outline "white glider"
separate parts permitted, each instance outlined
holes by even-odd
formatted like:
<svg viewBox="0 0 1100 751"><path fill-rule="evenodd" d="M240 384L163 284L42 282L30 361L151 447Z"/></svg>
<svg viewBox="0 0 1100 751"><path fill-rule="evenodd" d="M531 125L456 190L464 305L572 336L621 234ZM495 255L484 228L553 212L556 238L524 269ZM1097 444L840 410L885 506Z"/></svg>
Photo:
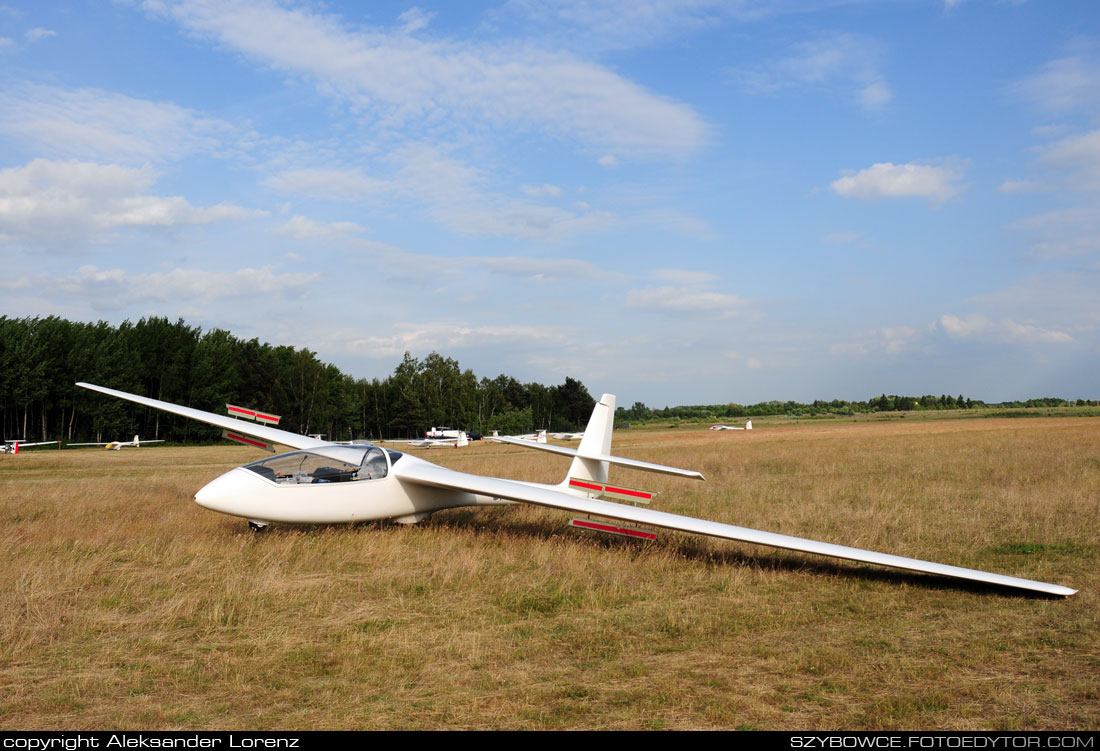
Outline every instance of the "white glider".
<svg viewBox="0 0 1100 751"><path fill-rule="evenodd" d="M390 519L403 523L416 523L443 509L520 502L630 523L681 531L1061 596L1073 595L1076 591L1068 587L761 531L600 499L608 497L631 498L650 495L607 484L609 465L700 479L701 473L610 455L616 397L605 393L596 405L578 449L511 438L495 439L573 457L568 476L556 486L473 475L439 467L417 457L368 444L340 445L262 425L80 382L76 385L251 436L265 444L278 443L296 450L231 469L199 490L194 499L202 507L247 519L257 531L272 522L303 523L332 523ZM588 519L576 524L606 531L653 535Z"/></svg>
<svg viewBox="0 0 1100 751"><path fill-rule="evenodd" d="M120 450L123 446L139 447L143 444L165 442L165 439L147 440L141 440L136 433L131 441L122 441L91 443L70 443L65 445L70 446L104 446L108 450Z"/></svg>
<svg viewBox="0 0 1100 751"><path fill-rule="evenodd" d="M4 444L0 446L0 453L18 454L22 448L25 448L44 445L52 445L57 444L60 448L61 440L37 442L28 442L17 439L10 440L5 440Z"/></svg>

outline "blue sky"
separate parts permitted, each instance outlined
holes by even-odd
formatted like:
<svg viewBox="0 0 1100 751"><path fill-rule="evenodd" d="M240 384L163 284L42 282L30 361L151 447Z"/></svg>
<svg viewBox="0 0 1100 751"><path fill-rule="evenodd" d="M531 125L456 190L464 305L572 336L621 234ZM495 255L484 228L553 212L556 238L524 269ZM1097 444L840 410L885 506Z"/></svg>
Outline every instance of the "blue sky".
<svg viewBox="0 0 1100 751"><path fill-rule="evenodd" d="M1100 11L1095 2L780 0L507 0L455 3L157 0L18 3L0 0L0 312L116 322L154 314L312 350L357 377L387 376L406 350L419 357L435 349L480 374L556 383L569 374L627 404L746 403L769 399L865 398L882 393L960 393L989 400L1043 396L1100 398Z"/></svg>

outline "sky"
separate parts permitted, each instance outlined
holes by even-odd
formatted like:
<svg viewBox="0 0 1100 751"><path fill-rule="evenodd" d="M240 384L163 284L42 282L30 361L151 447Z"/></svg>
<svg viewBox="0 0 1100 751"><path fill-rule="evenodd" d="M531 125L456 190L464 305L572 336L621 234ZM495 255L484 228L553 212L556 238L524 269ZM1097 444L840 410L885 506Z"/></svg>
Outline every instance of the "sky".
<svg viewBox="0 0 1100 751"><path fill-rule="evenodd" d="M1100 9L1094 0L506 0L433 3L270 0L0 1L0 314L113 322L157 316L312 350L354 377L385 378L403 357L438 351L478 374L551 384L578 377L592 391L657 406L951 393L992 401L1045 396L1100 399Z"/></svg>

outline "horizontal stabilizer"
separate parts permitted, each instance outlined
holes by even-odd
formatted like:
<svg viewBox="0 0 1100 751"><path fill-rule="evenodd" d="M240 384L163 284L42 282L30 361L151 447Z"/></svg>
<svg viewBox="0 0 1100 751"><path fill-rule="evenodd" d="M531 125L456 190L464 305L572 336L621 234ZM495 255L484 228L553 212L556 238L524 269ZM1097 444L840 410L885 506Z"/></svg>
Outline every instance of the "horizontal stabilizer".
<svg viewBox="0 0 1100 751"><path fill-rule="evenodd" d="M700 472L651 463L599 453L591 454L578 449L550 444L541 444L517 438L499 436L491 438L494 441L522 446L567 456L606 462L619 466L640 470L673 475L694 479L705 479Z"/></svg>

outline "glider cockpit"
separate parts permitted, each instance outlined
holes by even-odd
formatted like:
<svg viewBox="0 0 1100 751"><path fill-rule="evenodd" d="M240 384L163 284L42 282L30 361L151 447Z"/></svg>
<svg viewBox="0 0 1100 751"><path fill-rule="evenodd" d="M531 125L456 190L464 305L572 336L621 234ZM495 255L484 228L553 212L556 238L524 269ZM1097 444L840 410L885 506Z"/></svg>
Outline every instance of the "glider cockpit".
<svg viewBox="0 0 1100 751"><path fill-rule="evenodd" d="M320 484L382 479L388 475L390 466L404 456L399 452L367 445L349 446L328 446L282 454L246 464L244 468L252 471L264 478L279 485Z"/></svg>

